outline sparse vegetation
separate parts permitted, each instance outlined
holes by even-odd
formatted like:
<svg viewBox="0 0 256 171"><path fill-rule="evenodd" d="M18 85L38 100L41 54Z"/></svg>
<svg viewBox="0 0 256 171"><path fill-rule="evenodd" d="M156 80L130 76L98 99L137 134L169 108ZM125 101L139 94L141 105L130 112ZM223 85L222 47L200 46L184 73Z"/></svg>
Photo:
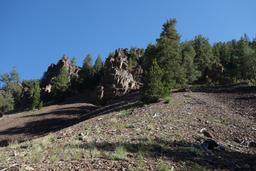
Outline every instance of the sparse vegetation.
<svg viewBox="0 0 256 171"><path fill-rule="evenodd" d="M125 148L126 147L120 146L119 146L114 150L116 151L112 154L111 158L114 160L123 160L127 158L127 152Z"/></svg>
<svg viewBox="0 0 256 171"><path fill-rule="evenodd" d="M256 64L256 40L251 40L245 35L238 40L216 43L212 45L207 38L201 35L197 36L192 40L181 42L179 34L176 29L176 19L169 19L163 25L163 29L155 43L148 45L146 49L138 48L122 49L110 54L105 64L100 54L93 65L93 56L89 54L85 57L82 67L78 67L74 58L70 61L65 55L59 63L50 66L41 80L20 80L19 75L15 68L10 72L0 76L1 85L0 90L0 112L7 113L23 110L32 110L1 118L0 131L0 147L0 169L14 165L18 170L29 165L34 166L34 170L53 169L59 170L69 166L69 171L78 169L115 170L128 169L170 171L182 169L189 170L238 170L255 170L255 149L248 144L255 145L255 102ZM179 90L204 88L211 91L215 88L238 84L238 88L241 83L245 83L248 93L207 93L179 92ZM98 88L102 90L99 96L105 102L100 105L93 105L84 102L95 102L96 97L90 98L90 93L95 95ZM205 140L213 140L218 145L218 149L207 149L204 145ZM216 137L207 138L199 132L203 128L211 130ZM66 102L42 108L44 104L54 104L60 102ZM115 94L105 101L104 95ZM175 89L178 93L170 94ZM102 86L106 81L108 86ZM111 76L105 78L107 73ZM122 61L123 57L128 59Z"/></svg>
<svg viewBox="0 0 256 171"><path fill-rule="evenodd" d="M160 163L158 167L158 171L174 171L174 167L172 167L170 168L164 161L160 161Z"/></svg>

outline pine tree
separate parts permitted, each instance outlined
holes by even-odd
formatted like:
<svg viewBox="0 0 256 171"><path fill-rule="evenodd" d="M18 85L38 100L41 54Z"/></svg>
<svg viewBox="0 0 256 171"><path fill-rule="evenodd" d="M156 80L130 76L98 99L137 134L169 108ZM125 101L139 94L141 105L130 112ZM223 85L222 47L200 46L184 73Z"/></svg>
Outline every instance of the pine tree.
<svg viewBox="0 0 256 171"><path fill-rule="evenodd" d="M194 63L194 59L196 54L194 49L192 45L192 42L187 42L183 43L181 48L182 64L183 69L184 67L186 78L186 83L192 83L198 78L199 74L195 67Z"/></svg>
<svg viewBox="0 0 256 171"><path fill-rule="evenodd" d="M204 83L207 82L207 78L206 71L211 69L211 66L215 63L217 62L216 59L213 54L211 45L210 44L206 38L205 38L201 35L200 35L196 37L195 38L193 41L193 46L196 53L194 60L195 65L201 76L200 81Z"/></svg>
<svg viewBox="0 0 256 171"><path fill-rule="evenodd" d="M155 59L153 59L151 66L148 71L149 72L145 73L144 82L144 86L142 90L142 101L146 102L147 103L156 102L162 97L168 96L169 91L167 90L162 81L163 76L163 72L162 70Z"/></svg>
<svg viewBox="0 0 256 171"><path fill-rule="evenodd" d="M0 112L9 112L13 110L14 108L14 99L12 95L13 94L8 93L10 92L2 91L0 89Z"/></svg>
<svg viewBox="0 0 256 171"><path fill-rule="evenodd" d="M35 81L31 90L31 96L32 94L31 100L31 104L30 109L34 110L35 109L40 109L42 104L40 97L41 90L40 89L39 81Z"/></svg>
<svg viewBox="0 0 256 171"><path fill-rule="evenodd" d="M88 54L85 58L83 64L82 70L81 71L81 75L80 73L81 77L80 81L81 83L81 87L84 89L92 88L94 86L94 82L93 78L95 73L92 62L92 55Z"/></svg>
<svg viewBox="0 0 256 171"><path fill-rule="evenodd" d="M157 39L157 43L156 45L157 51L156 49L157 53L156 57L159 65L163 70L164 71L163 76L163 80L165 88L170 91L173 87L179 87L179 86L184 84L185 80L185 73L182 67L181 68L182 59L180 53L180 37L177 32L175 26L176 28L176 21L175 19L171 19L166 22L163 26L163 30L161 34L159 39Z"/></svg>
<svg viewBox="0 0 256 171"><path fill-rule="evenodd" d="M52 90L53 98L58 101L62 100L65 96L67 96L70 85L70 81L68 69L66 67L62 67L64 68L61 68L60 73L58 76L53 79L52 84Z"/></svg>
<svg viewBox="0 0 256 171"><path fill-rule="evenodd" d="M85 69L89 69L93 68L92 61L92 55L91 54L87 54L83 62L83 67L81 67Z"/></svg>
<svg viewBox="0 0 256 171"><path fill-rule="evenodd" d="M7 93L5 94L9 97L11 95L14 100L14 107L12 108L18 108L20 105L20 101L22 90L22 86L20 84L20 80L19 75L15 67L14 66L10 72L11 73L6 73L0 76L0 82L4 83L2 89Z"/></svg>
<svg viewBox="0 0 256 171"><path fill-rule="evenodd" d="M102 57L99 55L95 61L94 68L95 72L97 73L101 72L101 71L103 68L103 64Z"/></svg>

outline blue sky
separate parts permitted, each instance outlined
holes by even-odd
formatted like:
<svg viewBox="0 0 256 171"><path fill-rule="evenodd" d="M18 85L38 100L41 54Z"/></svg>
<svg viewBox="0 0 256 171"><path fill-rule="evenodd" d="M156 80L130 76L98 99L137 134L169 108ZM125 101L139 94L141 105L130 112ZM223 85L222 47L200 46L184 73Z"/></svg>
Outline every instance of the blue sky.
<svg viewBox="0 0 256 171"><path fill-rule="evenodd" d="M240 38L245 33L252 38L256 37L256 0L0 0L0 74L10 71L13 66L17 67L22 79L29 79L40 78L50 63L56 63L59 58L65 53L70 57L76 57L78 64L81 64L84 57L87 53L91 53L95 58L99 53L105 58L110 52L120 47L146 47L148 43L154 42L161 32L162 25L168 18L176 18L178 22L177 29L181 36L183 41L191 39L196 35L201 34L208 38L211 43L218 41L223 41Z"/></svg>

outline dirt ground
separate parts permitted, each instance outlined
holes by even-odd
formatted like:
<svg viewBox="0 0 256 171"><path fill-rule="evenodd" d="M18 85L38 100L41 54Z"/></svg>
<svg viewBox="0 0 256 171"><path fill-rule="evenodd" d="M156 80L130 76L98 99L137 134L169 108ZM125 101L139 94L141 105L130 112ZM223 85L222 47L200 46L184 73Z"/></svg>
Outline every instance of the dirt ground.
<svg viewBox="0 0 256 171"><path fill-rule="evenodd" d="M56 170L77 170L161 170L161 168L173 168L177 170L256 170L256 97L256 93L213 93L191 92L173 93L170 104L162 102L148 105L143 105L137 101L137 96L123 98L107 106L102 107L84 103L63 104L46 107L41 110L32 112L26 112L5 116L0 121L0 142L2 146L1 153L3 162L2 167L10 170L15 169ZM221 148L213 150L203 149L201 145L207 138L199 132L203 127L211 134L213 139ZM40 141L39 150L35 145ZM0 171L1 169L1 157L0 159ZM47 140L51 142L42 143ZM19 144L15 142L24 142Z"/></svg>

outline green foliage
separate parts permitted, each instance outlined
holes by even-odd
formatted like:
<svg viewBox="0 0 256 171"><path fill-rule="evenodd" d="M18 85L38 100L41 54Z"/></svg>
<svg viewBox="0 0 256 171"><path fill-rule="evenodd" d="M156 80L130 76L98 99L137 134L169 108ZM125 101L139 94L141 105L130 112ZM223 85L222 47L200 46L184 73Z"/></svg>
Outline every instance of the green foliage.
<svg viewBox="0 0 256 171"><path fill-rule="evenodd" d="M180 37L177 32L175 26L176 28L176 21L175 19L171 19L166 22L163 26L163 30L161 34L159 39L157 39L157 43L156 45L157 51L156 58L159 65L163 70L163 78L162 80L164 85L166 89L170 91L173 87L178 87L184 85L185 81L185 73L183 67L181 66L182 62L182 59L180 53Z"/></svg>
<svg viewBox="0 0 256 171"><path fill-rule="evenodd" d="M74 57L73 58L72 57L70 61L72 65L76 65L76 58Z"/></svg>
<svg viewBox="0 0 256 171"><path fill-rule="evenodd" d="M160 97L169 96L172 88L177 87L183 86L186 82L186 71L183 66L182 62L184 62L186 58L181 56L180 49L180 37L177 32L175 27L176 25L176 20L172 19L167 21L163 26L163 30L160 37L157 41L156 45L150 44L147 48L144 55L143 60L143 68L145 73L144 79L143 98L142 98L144 102L152 102L157 101Z"/></svg>
<svg viewBox="0 0 256 171"><path fill-rule="evenodd" d="M158 166L158 171L174 171L174 167L172 167L170 168L167 163L166 163L163 161L162 160Z"/></svg>
<svg viewBox="0 0 256 171"><path fill-rule="evenodd" d="M162 82L163 75L163 71L162 71L155 58L152 62L152 64L148 72L146 74L145 72L144 82L144 86L142 92L142 101L146 102L147 103L156 102L160 99L158 98L164 97L169 95L169 92L164 85L163 80Z"/></svg>
<svg viewBox="0 0 256 171"><path fill-rule="evenodd" d="M210 44L208 41L209 40L205 38L201 35L200 35L196 37L195 38L193 41L193 46L196 53L194 60L194 63L196 68L200 74L201 75L200 82L207 83L207 76L206 71L211 69L213 63L216 63L216 59L213 54L211 45Z"/></svg>
<svg viewBox="0 0 256 171"><path fill-rule="evenodd" d="M7 98L6 102L4 102L3 106L7 106L3 108L5 112L13 110L14 108L18 108L20 104L20 100L22 91L22 86L21 88L20 82L19 75L15 67L14 66L10 73L6 73L0 76L0 82L4 83L3 84L2 89L2 97L6 97Z"/></svg>
<svg viewBox="0 0 256 171"><path fill-rule="evenodd" d="M32 98L30 109L35 110L33 109L38 109L42 108L42 102L40 98L40 94L41 92L39 84L39 81L38 81L36 82L35 82L33 86L31 92L32 90Z"/></svg>
<svg viewBox="0 0 256 171"><path fill-rule="evenodd" d="M131 72L133 72L133 69L137 66L139 61L140 61L140 59L144 54L144 49L140 48L136 48L134 47L129 50L129 54L130 54L128 58L128 70Z"/></svg>
<svg viewBox="0 0 256 171"><path fill-rule="evenodd" d="M224 69L220 79L220 84L229 84L236 83L243 80L246 81L254 82L256 78L256 73L255 68L256 62L255 60L256 56L255 54L256 50L253 46L253 42L250 41L246 35L239 40L238 41L234 40L223 43L222 42L216 43L213 47L213 52L216 57L219 58L220 62Z"/></svg>
<svg viewBox="0 0 256 171"><path fill-rule="evenodd" d="M94 68L95 72L97 73L101 72L103 68L103 64L102 57L99 55L95 61Z"/></svg>
<svg viewBox="0 0 256 171"><path fill-rule="evenodd" d="M182 67L184 68L184 69L186 77L186 83L190 83L190 85L194 81L199 77L199 73L196 69L194 62L194 59L196 54L194 49L192 45L192 42L186 42L181 45Z"/></svg>
<svg viewBox="0 0 256 171"><path fill-rule="evenodd" d="M64 67L62 68L61 69L60 74L56 77L53 79L52 84L52 90L53 98L58 101L62 100L62 99L68 95L68 92L70 85L69 75L68 68Z"/></svg>
<svg viewBox="0 0 256 171"><path fill-rule="evenodd" d="M14 99L12 95L12 94L9 93L5 91L1 91L0 89L0 111L5 113L6 112L12 111L14 108Z"/></svg>
<svg viewBox="0 0 256 171"><path fill-rule="evenodd" d="M82 69L80 75L81 77L79 81L80 82L80 86L82 90L80 91L83 91L83 89L90 89L94 87L94 75L95 73L94 68L92 62L92 56L89 54L85 57Z"/></svg>
<svg viewBox="0 0 256 171"><path fill-rule="evenodd" d="M0 76L0 81L4 83L6 85L4 86L8 86L8 84L13 83L18 83L20 82L19 75L15 67L13 67L10 73L6 73Z"/></svg>
<svg viewBox="0 0 256 171"><path fill-rule="evenodd" d="M22 104L24 108L29 108L30 110L39 109L41 108L43 104L42 105L41 96L40 81L38 80L24 80L22 84L24 88L25 90L26 88L26 92L23 92L23 95L22 100L23 104Z"/></svg>
<svg viewBox="0 0 256 171"><path fill-rule="evenodd" d="M112 154L112 159L115 160L123 160L127 158L127 150L122 146L118 146L115 151L113 155Z"/></svg>
<svg viewBox="0 0 256 171"><path fill-rule="evenodd" d="M83 67L81 68L88 69L92 69L93 68L92 61L92 55L91 54L87 54L83 62Z"/></svg>

